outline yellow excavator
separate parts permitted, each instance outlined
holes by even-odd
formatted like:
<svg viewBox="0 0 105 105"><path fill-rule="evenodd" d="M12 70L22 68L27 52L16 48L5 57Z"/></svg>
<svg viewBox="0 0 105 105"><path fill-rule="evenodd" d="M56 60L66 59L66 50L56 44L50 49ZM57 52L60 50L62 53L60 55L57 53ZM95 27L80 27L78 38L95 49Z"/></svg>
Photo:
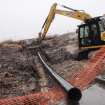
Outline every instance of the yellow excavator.
<svg viewBox="0 0 105 105"><path fill-rule="evenodd" d="M80 20L83 22L82 24L78 25L78 41L79 53L78 55L79 59L86 58L88 58L88 54L91 50L95 50L104 46L105 46L105 17L103 16L94 17L94 18L90 16L91 15L87 13L83 10L79 10L73 9L64 5L59 5L65 9L66 10L58 9L57 10L57 5L59 4L55 3L51 6L51 7L50 11L45 21L39 34L39 37L40 41L44 40L48 31L49 28L51 24L54 19L56 14L57 14L69 17L70 18L72 18Z"/></svg>

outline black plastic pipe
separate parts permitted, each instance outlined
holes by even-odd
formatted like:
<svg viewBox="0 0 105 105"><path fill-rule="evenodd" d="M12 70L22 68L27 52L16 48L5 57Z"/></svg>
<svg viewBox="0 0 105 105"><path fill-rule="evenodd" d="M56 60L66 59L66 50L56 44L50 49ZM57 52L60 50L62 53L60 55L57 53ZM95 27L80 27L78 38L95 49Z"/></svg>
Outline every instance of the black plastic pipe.
<svg viewBox="0 0 105 105"><path fill-rule="evenodd" d="M39 58L43 64L47 71L50 75L51 76L57 81L55 82L58 82L63 89L67 92L68 98L70 98L70 100L74 102L75 100L77 102L81 99L82 95L81 90L75 87L74 87L69 83L61 77L55 72L54 71L51 67L47 65L47 64L43 59L40 53L41 52L37 52Z"/></svg>

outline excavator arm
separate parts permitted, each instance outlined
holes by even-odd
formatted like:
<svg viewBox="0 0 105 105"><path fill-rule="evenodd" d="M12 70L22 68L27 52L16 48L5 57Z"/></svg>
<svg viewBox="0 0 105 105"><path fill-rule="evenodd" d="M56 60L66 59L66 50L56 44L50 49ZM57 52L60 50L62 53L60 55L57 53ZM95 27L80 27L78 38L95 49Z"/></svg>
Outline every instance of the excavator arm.
<svg viewBox="0 0 105 105"><path fill-rule="evenodd" d="M72 18L74 18L82 21L85 22L86 20L91 18L91 16L85 12L81 10L76 10L63 5L60 6L66 9L67 9L69 10L64 10L56 9L57 7L57 3L54 3L51 7L50 11L45 21L39 34L39 39L41 40L45 39L46 35L51 24L54 19L55 15L57 14L65 16Z"/></svg>

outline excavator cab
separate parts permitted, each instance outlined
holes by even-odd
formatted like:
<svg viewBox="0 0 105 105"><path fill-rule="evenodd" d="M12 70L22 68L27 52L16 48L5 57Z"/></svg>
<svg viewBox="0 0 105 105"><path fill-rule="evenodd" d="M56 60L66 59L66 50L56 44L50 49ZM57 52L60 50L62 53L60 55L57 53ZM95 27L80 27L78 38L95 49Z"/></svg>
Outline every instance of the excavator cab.
<svg viewBox="0 0 105 105"><path fill-rule="evenodd" d="M94 17L96 18L92 18L88 20L86 20L85 24L80 25L78 26L79 28L78 34L79 42L79 47L80 49L84 49L89 48L87 49L99 48L103 46L104 44L105 46L105 18L103 17Z"/></svg>

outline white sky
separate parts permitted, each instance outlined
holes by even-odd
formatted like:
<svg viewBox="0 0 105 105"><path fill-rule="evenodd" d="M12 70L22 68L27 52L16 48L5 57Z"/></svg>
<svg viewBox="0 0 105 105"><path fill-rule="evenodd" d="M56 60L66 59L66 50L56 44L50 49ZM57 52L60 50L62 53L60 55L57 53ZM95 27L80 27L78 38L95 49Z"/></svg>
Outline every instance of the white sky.
<svg viewBox="0 0 105 105"><path fill-rule="evenodd" d="M0 0L0 41L10 39L21 39L26 38L37 37L37 34L40 30L43 24L51 6L54 2L68 6L75 9L79 9L84 10L88 13L89 13L93 16L97 16L102 15L105 13L105 0ZM74 19L61 16L56 16L56 17L53 23L50 28L48 33L54 34L57 33L63 33L73 31L77 28L75 27L82 22L79 21Z"/></svg>

